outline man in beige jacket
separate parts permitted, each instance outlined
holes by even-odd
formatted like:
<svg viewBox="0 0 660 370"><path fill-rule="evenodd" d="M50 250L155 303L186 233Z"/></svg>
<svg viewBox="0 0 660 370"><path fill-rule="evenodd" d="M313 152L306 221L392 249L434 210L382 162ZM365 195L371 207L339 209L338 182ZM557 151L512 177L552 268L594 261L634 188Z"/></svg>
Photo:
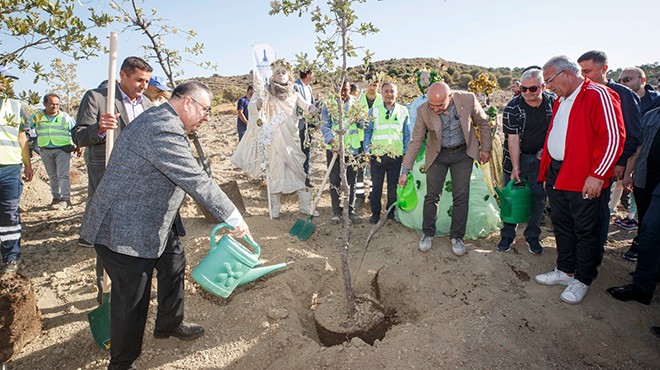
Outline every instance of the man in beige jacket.
<svg viewBox="0 0 660 370"><path fill-rule="evenodd" d="M490 159L491 143L491 131L487 116L473 93L459 91L453 92L446 83L435 83L428 89L428 100L418 108L416 120L408 150L404 157L399 185L404 186L407 182L407 175L412 167L421 145L426 141L426 152L425 165L427 177L427 193L424 199L422 235L419 245L420 251L428 251L431 247L436 231L437 207L445 182L447 171L451 170L453 204L452 209L450 235L453 254L462 255L466 252L463 240L466 228L468 210L470 179L474 160L486 163ZM475 131L478 126L479 138Z"/></svg>

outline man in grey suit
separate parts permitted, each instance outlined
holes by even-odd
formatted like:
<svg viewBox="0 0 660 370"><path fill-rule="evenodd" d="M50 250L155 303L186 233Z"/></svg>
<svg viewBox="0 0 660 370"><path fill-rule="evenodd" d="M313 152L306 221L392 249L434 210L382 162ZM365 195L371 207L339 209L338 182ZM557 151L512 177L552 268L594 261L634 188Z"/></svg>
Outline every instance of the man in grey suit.
<svg viewBox="0 0 660 370"><path fill-rule="evenodd" d="M81 237L93 242L98 256L112 280L111 301L111 357L109 369L130 369L140 354L149 304L151 280L154 268L159 272L158 312L153 335L157 338L176 337L183 340L193 340L204 334L204 329L199 325L183 323L183 284L185 268L185 253L167 254L171 242L172 226L186 192L219 220L223 220L235 228L231 233L235 237L250 236L248 227L238 210L216 183L201 169L192 155L187 134L196 131L202 122L207 121L211 110L212 94L206 85L194 80L182 83L175 88L169 101L142 114L126 127L116 143L104 175L90 203L82 224ZM171 291L163 291L160 280L161 270L172 270L174 265L176 271L170 271L181 284L171 284ZM181 303L171 312L161 308L161 300L166 304L168 299L175 299Z"/></svg>

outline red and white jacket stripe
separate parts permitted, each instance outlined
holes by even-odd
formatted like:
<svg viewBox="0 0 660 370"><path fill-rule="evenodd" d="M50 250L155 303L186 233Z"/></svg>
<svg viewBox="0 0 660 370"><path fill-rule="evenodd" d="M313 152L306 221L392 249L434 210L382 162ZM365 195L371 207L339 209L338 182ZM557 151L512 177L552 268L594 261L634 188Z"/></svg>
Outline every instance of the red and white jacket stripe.
<svg viewBox="0 0 660 370"><path fill-rule="evenodd" d="M594 83L586 78L570 112L565 145L565 152L561 170L556 180L555 189L561 190L581 192L588 176L604 180L603 188L609 186L614 167L623 150L625 139L625 129L620 102L618 94L606 86ZM547 150L547 142L548 136L546 136L538 180L546 181L547 171L552 159ZM553 108L553 112L557 112L561 102L557 99ZM552 129L555 118L554 114L548 132Z"/></svg>

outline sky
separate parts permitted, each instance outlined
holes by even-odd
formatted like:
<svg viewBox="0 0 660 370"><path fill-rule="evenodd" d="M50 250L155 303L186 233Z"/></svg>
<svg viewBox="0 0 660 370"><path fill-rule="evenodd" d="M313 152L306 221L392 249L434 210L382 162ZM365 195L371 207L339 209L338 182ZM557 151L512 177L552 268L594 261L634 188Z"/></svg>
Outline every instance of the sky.
<svg viewBox="0 0 660 370"><path fill-rule="evenodd" d="M660 40L658 36L660 0L591 0L579 1L555 0L551 2L512 0L491 1L483 0L369 0L355 6L359 22L370 22L381 31L366 37L353 36L353 44L372 50L374 61L395 58L429 57L488 67L525 67L531 65L542 65L553 56L563 54L576 59L584 52L595 49L605 51L609 58L610 70L660 61ZM205 53L195 61L208 60L218 65L218 71L206 70L184 62L184 78L209 76L215 73L226 76L245 74L252 70L251 46L260 43L271 44L279 57L294 61L296 54L307 53L312 57L316 55L314 44L317 38L309 15L269 15L270 2L262 0L189 0L183 1L161 0L146 0L142 6L146 9L157 8L159 16L180 29L194 29L198 35L196 40L205 44ZM98 32L106 46L109 31L119 32L118 62L131 55L145 56L140 46L147 42L146 36L134 31L126 31L116 25ZM93 88L108 75L108 56L102 55L87 61L78 61L78 83L85 89ZM21 79L14 84L15 91L33 89L40 93L47 91L44 83L33 84L33 75L13 70ZM31 50L26 56L47 66L55 56L70 62L66 57L50 50ZM79 9L93 8L110 10L105 0L77 0ZM176 35L166 37L168 47L183 48L185 41ZM13 41L3 34L1 47L9 49ZM154 75L164 75L154 61ZM359 65L361 58L355 58L348 65Z"/></svg>

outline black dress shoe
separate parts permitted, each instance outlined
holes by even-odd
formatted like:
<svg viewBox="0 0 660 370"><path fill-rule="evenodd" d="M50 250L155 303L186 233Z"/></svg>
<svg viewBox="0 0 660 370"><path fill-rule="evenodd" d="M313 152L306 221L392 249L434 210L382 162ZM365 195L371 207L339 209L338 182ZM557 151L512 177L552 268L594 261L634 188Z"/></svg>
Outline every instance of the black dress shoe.
<svg viewBox="0 0 660 370"><path fill-rule="evenodd" d="M154 330L154 338L161 339L165 339L171 337L175 337L181 340L186 341L191 341L196 339L200 337L204 334L204 328L199 325L191 323L182 323L172 331L165 332L165 331Z"/></svg>
<svg viewBox="0 0 660 370"><path fill-rule="evenodd" d="M314 188L314 184L311 182L309 178L308 177L305 181L305 186L309 188Z"/></svg>
<svg viewBox="0 0 660 370"><path fill-rule="evenodd" d="M636 301L643 304L650 305L652 298L652 294L649 294L641 290L638 285L632 284L623 286L607 288L607 292L615 298L621 301Z"/></svg>

